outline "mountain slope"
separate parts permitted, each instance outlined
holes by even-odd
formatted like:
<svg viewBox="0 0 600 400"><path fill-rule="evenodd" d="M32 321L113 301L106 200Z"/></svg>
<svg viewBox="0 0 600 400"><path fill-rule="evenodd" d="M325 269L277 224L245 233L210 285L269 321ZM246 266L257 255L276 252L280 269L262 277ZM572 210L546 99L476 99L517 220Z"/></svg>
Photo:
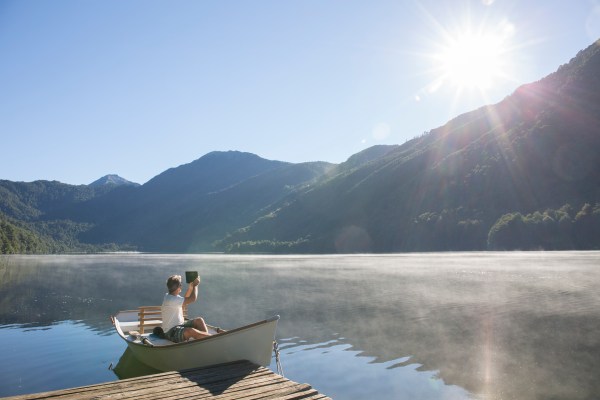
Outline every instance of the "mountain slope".
<svg viewBox="0 0 600 400"><path fill-rule="evenodd" d="M297 185L303 185L324 173L331 166L326 163L293 164L263 159L253 154L232 151L210 153L193 162L164 172L138 188L117 190L102 198L95 199L82 207L78 212L81 219L97 224L94 228L82 235L82 239L94 243L114 242L132 244L143 250L176 252L199 251L212 251L211 243L227 233L253 221L263 209L293 191Z"/></svg>
<svg viewBox="0 0 600 400"><path fill-rule="evenodd" d="M46 215L56 213L64 209L68 209L77 204L85 202L99 196L104 195L112 190L113 186L70 185L55 181L14 182L0 179L0 211L10 217L21 220L28 221L40 219L44 219Z"/></svg>
<svg viewBox="0 0 600 400"><path fill-rule="evenodd" d="M567 203L580 208L585 202L593 204L600 201L600 47L595 43L554 73L538 82L524 86L501 102L460 116L420 138L406 143L383 156L348 173L339 175L314 188L277 212L226 239L222 245L256 252L265 240L284 243L298 242L297 251L328 252L399 251L481 249L486 248L489 231L499 218L506 213L531 213L549 208L556 209Z"/></svg>
<svg viewBox="0 0 600 400"><path fill-rule="evenodd" d="M541 248L549 249L600 248L600 46L595 43L543 80L523 86L501 102L460 115L439 128L399 146L375 146L354 155L342 164L314 163L295 164L263 159L253 154L237 152L212 152L190 163L165 171L142 186L106 184L109 178L87 185L73 186L55 182L39 181L31 183L0 181L0 214L4 214L2 225L2 245L11 251L92 251L116 248L110 244L147 251L192 252L221 250L236 252L374 252Z"/></svg>
<svg viewBox="0 0 600 400"><path fill-rule="evenodd" d="M0 214L0 254L18 254L41 253L49 253L51 249L51 245L34 232L22 226L19 226L8 219L4 215Z"/></svg>

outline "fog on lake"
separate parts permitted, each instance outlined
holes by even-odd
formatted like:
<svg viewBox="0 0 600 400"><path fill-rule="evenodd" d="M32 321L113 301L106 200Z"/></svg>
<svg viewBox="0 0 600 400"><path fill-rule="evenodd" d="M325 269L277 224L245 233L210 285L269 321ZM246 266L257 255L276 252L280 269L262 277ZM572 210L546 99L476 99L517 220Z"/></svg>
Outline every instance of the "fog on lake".
<svg viewBox="0 0 600 400"><path fill-rule="evenodd" d="M167 276L197 269L202 277L198 301L189 307L190 316L201 315L211 324L230 329L278 314L281 318L277 333L286 378L307 383L335 399L383 398L588 399L600 397L600 261L600 252L532 252L486 253L482 252L328 256L250 256L129 254L49 256L0 256L0 355L0 397L91 384L149 372L140 365L124 368L130 361L124 344L113 331L108 317L119 310L161 304Z"/></svg>

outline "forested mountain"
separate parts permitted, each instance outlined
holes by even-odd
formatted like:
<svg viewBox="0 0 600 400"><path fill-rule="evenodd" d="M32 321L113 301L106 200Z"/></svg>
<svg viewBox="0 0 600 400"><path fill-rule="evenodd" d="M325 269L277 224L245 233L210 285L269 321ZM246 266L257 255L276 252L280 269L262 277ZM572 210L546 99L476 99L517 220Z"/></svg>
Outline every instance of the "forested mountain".
<svg viewBox="0 0 600 400"><path fill-rule="evenodd" d="M191 163L167 170L141 186L118 180L121 184L115 184L105 177L87 186L75 186L43 181L29 183L0 181L0 211L13 221L25 221L30 232L40 237L68 244L68 251L82 251L110 248L173 252L214 251L212 243L232 231L249 224L261 216L263 211L276 202L309 184L332 168L331 164L320 162L296 164L263 159L253 154L230 151L210 153ZM45 246L54 252L57 246Z"/></svg>
<svg viewBox="0 0 600 400"><path fill-rule="evenodd" d="M1 214L0 215L0 254L11 254L15 253L19 254L36 253L47 253L51 252L52 248L51 244L43 239L37 234L26 228L18 225Z"/></svg>
<svg viewBox="0 0 600 400"><path fill-rule="evenodd" d="M92 227L91 223L74 221L72 217L73 211L79 204L84 204L97 197L102 197L114 189L115 185L103 185L99 186L85 185L69 185L54 181L16 182L0 180L0 254L15 253L37 253L82 252L113 250L126 247L113 244L102 244L98 246L84 243L79 240L79 235ZM65 215L65 218L54 218L53 215Z"/></svg>
<svg viewBox="0 0 600 400"><path fill-rule="evenodd" d="M332 165L325 163L313 163L295 164L266 160L252 154L232 151L210 153L193 162L164 172L138 188L126 190L115 190L104 198L99 198L79 208L82 214L91 208L95 213L82 219L97 225L83 236L84 240L94 243L114 242L131 244L143 250L181 252L213 250L212 242L221 238L229 232L251 223L260 216L264 209L300 187L309 183L329 169Z"/></svg>
<svg viewBox="0 0 600 400"><path fill-rule="evenodd" d="M522 86L498 104L486 106L462 115L420 137L399 146L376 146L362 151L339 165L318 162L297 164L262 159L254 154L235 152L212 152L190 163L166 171L141 186L108 176L90 185L75 186L43 181L29 183L0 181L0 236L8 252L90 251L119 248L171 252L227 251L232 252L377 252L506 249L600 249L600 45L595 43L554 73L537 82Z"/></svg>
<svg viewBox="0 0 600 400"><path fill-rule="evenodd" d="M283 205L271 215L228 237L220 245L230 251L255 251L266 250L326 252L377 252L484 249L489 248L587 248L600 246L600 209L595 205L600 199L600 46L596 43L551 75L535 83L523 86L500 103L464 114L423 136L406 143L372 162L344 172L313 187L293 202Z"/></svg>
<svg viewBox="0 0 600 400"><path fill-rule="evenodd" d="M111 191L114 187L108 186L70 185L54 181L16 182L4 180L0 180L0 212L10 217L25 221L34 221L46 214L58 212L61 210L68 210L75 205L105 194Z"/></svg>

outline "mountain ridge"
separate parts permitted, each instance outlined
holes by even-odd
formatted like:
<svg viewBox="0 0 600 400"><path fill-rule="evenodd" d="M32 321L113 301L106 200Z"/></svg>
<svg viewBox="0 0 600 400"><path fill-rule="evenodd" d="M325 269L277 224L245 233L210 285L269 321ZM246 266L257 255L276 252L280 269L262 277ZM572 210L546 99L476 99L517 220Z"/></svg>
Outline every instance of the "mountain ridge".
<svg viewBox="0 0 600 400"><path fill-rule="evenodd" d="M110 203L110 215L103 221L92 221L97 225L82 235L83 239L92 243L116 242L131 243L142 249L151 251L157 247L163 251L178 252L208 250L212 242L221 238L240 220L247 224L257 217L257 213L304 182L309 181L329 167L328 163L312 163L294 164L264 159L254 154L235 151L209 153L192 162L163 172L136 190L125 193L128 197L123 196L124 192L114 192L103 199L95 199L95 205ZM249 181L263 190L253 190L247 187ZM229 204L229 209L224 208L223 204ZM239 193L235 197L230 193Z"/></svg>
<svg viewBox="0 0 600 400"><path fill-rule="evenodd" d="M296 164L264 159L254 154L237 151L211 152L191 162L166 170L142 185L72 185L43 181L20 183L0 180L0 214L7 229L26 239L33 249L45 248L29 232L80 248L122 248L166 252L198 252L339 253L507 249L579 249L600 248L600 43L595 42L547 77L521 86L502 101L458 115L447 123L401 145L374 146L357 153L341 164L318 162Z"/></svg>
<svg viewBox="0 0 600 400"><path fill-rule="evenodd" d="M501 102L460 115L426 135L406 143L364 168L336 178L330 185L319 188L297 203L279 211L276 217L258 222L235 234L223 243L224 248L253 251L252 243L262 243L272 236L276 242L295 242L319 231L312 244L303 242L302 246L323 252L440 250L463 249L452 238L466 235L479 236L478 240L472 239L470 249L485 249L488 245L486 233L504 213L530 214L548 207L558 208L571 201L581 208L587 200L593 204L599 200L600 179L597 172L600 168L597 153L590 149L599 149L599 112L598 43L594 43L553 74L535 83L524 85ZM292 223L303 210L316 208L320 211L308 217L301 227ZM446 220L456 218L456 225L441 237L435 225L443 226L442 213ZM435 224L426 228L428 214L436 215ZM402 204L404 209L397 208L394 204Z"/></svg>

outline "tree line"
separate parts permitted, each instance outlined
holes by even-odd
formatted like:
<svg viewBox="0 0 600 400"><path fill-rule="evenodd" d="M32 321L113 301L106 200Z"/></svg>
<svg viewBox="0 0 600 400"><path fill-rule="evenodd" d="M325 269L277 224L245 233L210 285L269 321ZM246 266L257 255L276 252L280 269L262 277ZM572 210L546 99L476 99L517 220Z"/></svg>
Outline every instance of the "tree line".
<svg viewBox="0 0 600 400"><path fill-rule="evenodd" d="M594 206L586 202L578 212L569 203L557 210L548 209L543 212L537 211L533 213L524 215L518 212L505 214L493 225L489 232L487 244L489 249L498 250L530 250L534 249L555 250L578 249L600 249L600 202Z"/></svg>
<svg viewBox="0 0 600 400"><path fill-rule="evenodd" d="M71 253L89 253L126 250L133 250L127 246L112 244L94 245L80 242L76 236L85 228L80 224L68 220L60 221L45 221L34 223L27 223L9 218L0 212L0 254L48 254Z"/></svg>

